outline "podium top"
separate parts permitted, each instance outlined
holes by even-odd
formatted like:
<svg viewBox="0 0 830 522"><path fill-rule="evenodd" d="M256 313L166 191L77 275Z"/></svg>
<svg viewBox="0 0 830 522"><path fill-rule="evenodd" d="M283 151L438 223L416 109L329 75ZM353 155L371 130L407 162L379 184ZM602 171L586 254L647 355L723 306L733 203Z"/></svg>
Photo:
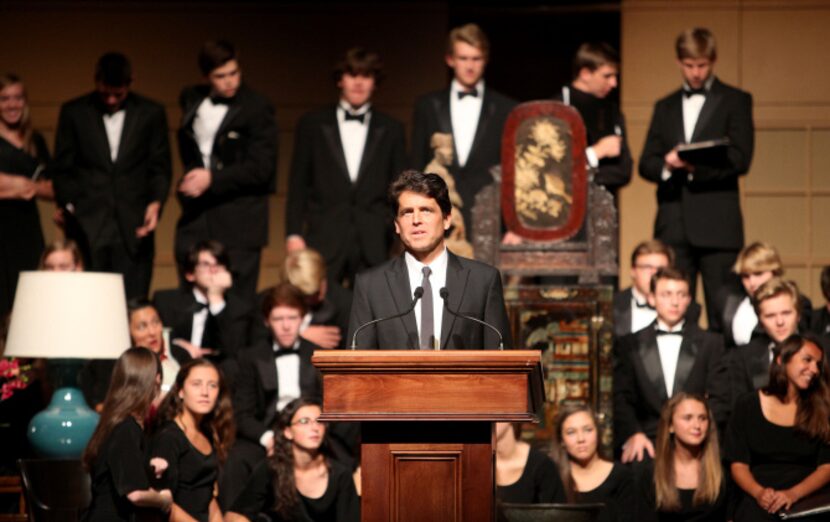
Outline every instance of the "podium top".
<svg viewBox="0 0 830 522"><path fill-rule="evenodd" d="M311 361L322 372L324 389L323 420L457 420L534 421L545 399L540 352L535 350L467 350L443 351L387 350L335 351L317 350Z"/></svg>

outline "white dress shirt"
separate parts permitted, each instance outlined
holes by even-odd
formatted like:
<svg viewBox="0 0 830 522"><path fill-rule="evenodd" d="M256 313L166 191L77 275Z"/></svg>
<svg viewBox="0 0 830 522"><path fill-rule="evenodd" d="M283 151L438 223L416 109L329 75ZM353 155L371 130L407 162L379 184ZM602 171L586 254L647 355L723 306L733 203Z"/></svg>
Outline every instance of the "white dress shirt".
<svg viewBox="0 0 830 522"><path fill-rule="evenodd" d="M431 273L429 280L432 289L434 324L434 336L436 344L436 349L440 349L444 303L440 295L440 289L446 286L448 256L446 248L430 265ZM410 284L411 297L414 293L415 289L422 285L423 275L422 269L425 265L414 258L408 251L404 256ZM417 303L414 311L416 320L417 331L421 332L421 303Z"/></svg>
<svg viewBox="0 0 830 522"><path fill-rule="evenodd" d="M694 94L688 97L682 91L681 95L682 99L682 112L684 135L684 139L686 143L691 143L695 128L701 111L706 99L705 94ZM708 92L710 89L714 80L714 76L710 76L706 81L703 88ZM671 173L669 169L664 167L662 175L663 181L667 180L671 177ZM691 88L684 81L683 88L684 91ZM692 175L690 172L689 176L691 180Z"/></svg>
<svg viewBox="0 0 830 522"><path fill-rule="evenodd" d="M631 291L632 295L631 302L631 333L636 332L645 328L653 323L657 317L656 310L647 304L647 298L640 293L637 289L632 286Z"/></svg>
<svg viewBox="0 0 830 522"><path fill-rule="evenodd" d="M214 104L210 97L206 97L201 103L198 108L192 126L195 137L203 160L204 168L210 169L211 163L211 158L215 137L226 115L229 108L227 104Z"/></svg>
<svg viewBox="0 0 830 522"><path fill-rule="evenodd" d="M752 337L753 332L758 323L758 318L750 299L747 295L741 302L736 310L732 323L732 334L735 344L739 346L744 345L749 343Z"/></svg>
<svg viewBox="0 0 830 522"><path fill-rule="evenodd" d="M667 335L665 334L657 336L657 342L660 361L667 393L667 397L672 397L677 365L679 357L680 349L683 340L682 333L683 321L671 328L658 319L657 324L658 330L673 332Z"/></svg>
<svg viewBox="0 0 830 522"><path fill-rule="evenodd" d="M474 140L482 107L484 92L484 81L480 80L476 85L477 96L466 96L460 101L457 93L467 91L455 78L451 83L450 94L450 112L453 138L459 166L464 166L468 159Z"/></svg>
<svg viewBox="0 0 830 522"><path fill-rule="evenodd" d="M348 171L351 180L354 183L357 179L361 162L365 147L371 115L369 102L357 109L353 109L342 99L337 109L337 117L339 132ZM364 121L352 120L346 121L345 118L346 111L353 115L364 115Z"/></svg>
<svg viewBox="0 0 830 522"><path fill-rule="evenodd" d="M103 121L109 147L111 160L114 162L117 160L123 128L125 117L125 110L122 109L112 114L103 114Z"/></svg>
<svg viewBox="0 0 830 522"><path fill-rule="evenodd" d="M293 350L295 353L288 355L283 355L275 358L276 368L278 381L278 396L276 406L277 411L281 411L289 402L301 396L300 381L300 357L298 351L300 340L298 339L292 348L281 348L277 343L273 343L273 349L275 353L279 350Z"/></svg>
<svg viewBox="0 0 830 522"><path fill-rule="evenodd" d="M208 309L213 316L217 315L223 311L226 305L225 301L218 303L213 303L207 308L203 308L193 314L190 342L197 346L202 346L204 330L208 315ZM208 303L206 296L194 287L193 290L194 297L197 302L203 305Z"/></svg>

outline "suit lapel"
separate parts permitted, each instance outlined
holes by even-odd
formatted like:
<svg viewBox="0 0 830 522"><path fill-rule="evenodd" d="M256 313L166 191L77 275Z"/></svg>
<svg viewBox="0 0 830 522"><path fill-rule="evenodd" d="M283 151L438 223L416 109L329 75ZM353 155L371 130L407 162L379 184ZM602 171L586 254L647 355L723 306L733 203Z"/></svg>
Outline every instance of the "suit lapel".
<svg viewBox="0 0 830 522"><path fill-rule="evenodd" d="M406 265L403 256L399 256L386 272L387 283L394 302L396 313L402 313L410 306L412 299L411 288ZM402 322L406 338L407 349L418 349L418 335L417 326L414 313L409 313L398 319Z"/></svg>
<svg viewBox="0 0 830 522"><path fill-rule="evenodd" d="M300 366L300 389L302 395L310 397L314 395L315 369L311 362L311 358L313 351L310 347L305 344L305 341L302 340L299 348Z"/></svg>
<svg viewBox="0 0 830 522"><path fill-rule="evenodd" d="M450 98L452 91L449 89L442 91L439 96L433 99L433 104L439 129L438 132L450 134L453 138L453 167L458 168L458 157L452 125L450 106ZM418 166L418 168L424 168L426 165ZM430 141L433 136L428 136Z"/></svg>
<svg viewBox="0 0 830 522"><path fill-rule="evenodd" d="M674 117L670 118L673 128L672 130L675 136L674 145L686 143L684 126L683 109L683 105L682 101L683 97L683 93L681 88L670 100L670 114L674 114Z"/></svg>
<svg viewBox="0 0 830 522"><path fill-rule="evenodd" d="M744 296L739 294L729 293L724 304L723 323L723 333L727 345L735 344L733 333L733 323L737 310L744 298Z"/></svg>
<svg viewBox="0 0 830 522"><path fill-rule="evenodd" d="M469 275L469 270L465 269L455 255L448 252L448 257L446 279L446 286L448 293L448 302L445 304L450 307L453 311L459 312L462 304ZM448 349L448 342L456 320L458 319L455 315L451 314L444 305L442 316L441 337L441 341L440 345L441 349Z"/></svg>
<svg viewBox="0 0 830 522"><path fill-rule="evenodd" d="M367 133L367 137L359 166L357 178L355 184L359 184L365 175L365 171L371 163L371 159L377 152L378 148L386 129L377 123L377 119L374 115L369 118L369 127Z"/></svg>
<svg viewBox="0 0 830 522"><path fill-rule="evenodd" d="M681 391L684 391L686 382L693 368L699 348L699 340L692 330L688 329L684 333L679 352L677 364L675 372L674 384L672 389L673 395Z"/></svg>
<svg viewBox="0 0 830 522"><path fill-rule="evenodd" d="M136 127L139 118L139 114L135 107L135 100L131 98L125 106L125 116L121 134L116 162L117 164L125 154L132 142L130 141Z"/></svg>
<svg viewBox="0 0 830 522"><path fill-rule="evenodd" d="M769 373L770 363L769 346L769 342L762 342L759 338L758 348L749 354L750 358L748 364L753 385L756 390L767 385L769 381Z"/></svg>
<svg viewBox="0 0 830 522"><path fill-rule="evenodd" d="M214 151L216 146L220 141L220 137L224 135L227 131L227 129L233 120L242 110L242 100L237 98L230 106L217 131L214 140ZM242 96L241 92L236 96Z"/></svg>
<svg viewBox="0 0 830 522"><path fill-rule="evenodd" d="M631 333L631 319L632 315L631 304L631 289L629 288L621 293L620 298L615 302L614 311L615 330L618 335L622 335L627 333Z"/></svg>
<svg viewBox="0 0 830 522"><path fill-rule="evenodd" d="M719 82L715 79L709 91L706 96L706 99L702 107L692 134L692 142L700 141L700 134L706 127L717 110L722 98Z"/></svg>
<svg viewBox="0 0 830 522"><path fill-rule="evenodd" d="M97 148L107 164L112 164L111 153L105 127L103 121L103 115L96 105L94 99L90 98L89 108L88 112L90 123L89 121L91 132L89 138L94 140Z"/></svg>
<svg viewBox="0 0 830 522"><path fill-rule="evenodd" d="M496 108L488 89L485 88L484 91L481 110L472 145L467 160L467 164L469 164L471 158L475 157L476 154L481 145L488 126L496 110Z"/></svg>
<svg viewBox="0 0 830 522"><path fill-rule="evenodd" d="M336 108L322 125L322 130L326 143L335 159L341 173L350 184L351 182L341 138L337 121L336 112Z"/></svg>
<svg viewBox="0 0 830 522"><path fill-rule="evenodd" d="M656 393L657 403L662 405L668 398L656 339L656 335L653 326L649 326L639 337L638 349L639 355L643 365L646 376L653 389Z"/></svg>

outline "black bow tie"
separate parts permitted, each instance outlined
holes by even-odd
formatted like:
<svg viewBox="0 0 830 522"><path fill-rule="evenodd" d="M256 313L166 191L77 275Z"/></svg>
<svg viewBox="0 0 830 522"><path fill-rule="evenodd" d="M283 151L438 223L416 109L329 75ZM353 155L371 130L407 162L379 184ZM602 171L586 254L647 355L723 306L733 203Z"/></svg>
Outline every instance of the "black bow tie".
<svg viewBox="0 0 830 522"><path fill-rule="evenodd" d="M684 88L683 91L684 95L686 98L690 97L694 95L701 95L706 96L708 91L704 88L694 89L688 88Z"/></svg>
<svg viewBox="0 0 830 522"><path fill-rule="evenodd" d="M292 348L288 349L284 348L278 348L274 350L274 357L277 358L282 356L293 355L299 355L299 354L298 350Z"/></svg>
<svg viewBox="0 0 830 522"><path fill-rule="evenodd" d="M465 98L463 97L469 96L474 98L478 96L478 92L477 89L473 88L473 89L466 91L458 91L457 96L458 94L458 99L461 100Z"/></svg>
<svg viewBox="0 0 830 522"><path fill-rule="evenodd" d="M675 335L682 336L682 330L676 331L668 331L657 328L656 330L656 334L658 337L664 335Z"/></svg>
<svg viewBox="0 0 830 522"><path fill-rule="evenodd" d="M211 95L210 98L211 102L215 105L231 105L235 99L235 97L228 98L217 95Z"/></svg>
<svg viewBox="0 0 830 522"><path fill-rule="evenodd" d="M345 115L345 120L343 120L347 122L350 121L357 121L362 124L364 123L366 114L365 113L359 114L353 114L348 111L344 111Z"/></svg>
<svg viewBox="0 0 830 522"><path fill-rule="evenodd" d="M642 303L641 304L638 300L634 299L635 306L639 309L647 309L654 310L654 306L653 308L647 301Z"/></svg>

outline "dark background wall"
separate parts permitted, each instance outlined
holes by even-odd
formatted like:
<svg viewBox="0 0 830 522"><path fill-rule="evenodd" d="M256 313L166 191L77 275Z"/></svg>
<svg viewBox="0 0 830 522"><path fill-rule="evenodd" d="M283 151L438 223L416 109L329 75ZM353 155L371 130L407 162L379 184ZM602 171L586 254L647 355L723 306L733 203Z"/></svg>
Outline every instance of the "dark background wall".
<svg viewBox="0 0 830 522"><path fill-rule="evenodd" d="M448 28L472 21L480 24L491 37L492 51L486 78L491 86L521 100L549 97L570 77L570 58L577 45L587 39L604 39L616 46L620 38L619 7L614 3L565 1L551 2L358 2L176 1L4 0L0 5L4 44L0 46L0 69L17 72L26 82L35 124L52 145L60 103L91 90L93 66L100 53L118 49L132 58L135 74L134 89L165 104L175 151L175 131L180 117L177 99L182 86L201 81L194 59L203 40L222 37L233 41L239 50L244 80L268 96L276 108L279 127L278 193L271 199L270 242L264 256L260 286L274 284L283 251L283 206L296 120L306 111L336 100L337 91L331 79L331 69L347 48L357 44L379 51L385 63L386 80L376 94L376 106L409 124L413 103L419 95L446 86L449 75L443 59ZM178 205L171 195L156 236L157 254L153 288L175 285L172 246L174 226L179 213ZM40 205L48 240L61 234L51 224L52 205ZM172 160L176 178L182 175L176 152Z"/></svg>

